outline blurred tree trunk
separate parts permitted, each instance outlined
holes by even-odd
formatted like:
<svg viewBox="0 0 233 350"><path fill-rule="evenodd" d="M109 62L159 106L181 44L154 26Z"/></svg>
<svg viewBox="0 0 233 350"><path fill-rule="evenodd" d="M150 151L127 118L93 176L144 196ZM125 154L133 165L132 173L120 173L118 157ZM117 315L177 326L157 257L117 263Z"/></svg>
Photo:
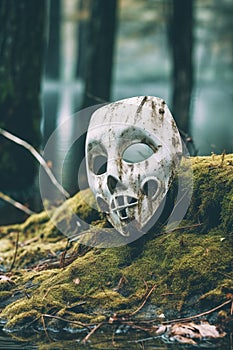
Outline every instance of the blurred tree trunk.
<svg viewBox="0 0 233 350"><path fill-rule="evenodd" d="M88 35L87 37L88 29L88 22L89 16L90 0L80 0L78 6L79 19L78 32L78 50L77 55L78 59L77 62L76 77L83 79L85 79L86 65L86 55L87 51L86 48L88 40Z"/></svg>
<svg viewBox="0 0 233 350"><path fill-rule="evenodd" d="M49 9L49 27L48 44L46 52L45 72L47 77L51 79L59 79L60 75L60 31L61 9L61 0L50 0Z"/></svg>
<svg viewBox="0 0 233 350"><path fill-rule="evenodd" d="M41 114L40 95L41 79L43 62L45 38L46 0L22 0L18 1L14 0L0 0L0 126L30 143L37 148L40 144L40 128ZM33 183L37 168L36 162L28 152L12 142L7 140L0 136L0 189L6 192L26 190Z"/></svg>
<svg viewBox="0 0 233 350"><path fill-rule="evenodd" d="M109 101L110 97L112 76L113 56L115 36L116 26L117 0L90 0L90 15L87 36L86 49L87 51L86 56L87 62L85 68L85 90L84 94L83 107L88 107L99 102L94 98L97 97L103 100Z"/></svg>
<svg viewBox="0 0 233 350"><path fill-rule="evenodd" d="M174 116L180 129L185 133L189 133L190 106L192 93L193 81L193 64L192 60L193 44L193 0L172 0L173 7L170 30L170 34L173 60L173 97L172 108Z"/></svg>

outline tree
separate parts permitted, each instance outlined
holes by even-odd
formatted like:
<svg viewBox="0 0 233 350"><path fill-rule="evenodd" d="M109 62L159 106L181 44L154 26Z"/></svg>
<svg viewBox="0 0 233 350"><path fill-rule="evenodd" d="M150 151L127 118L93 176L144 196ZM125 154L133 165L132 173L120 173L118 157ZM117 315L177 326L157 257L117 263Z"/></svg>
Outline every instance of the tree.
<svg viewBox="0 0 233 350"><path fill-rule="evenodd" d="M22 0L18 1L12 0L0 0L0 112L0 126L30 143L35 147L40 146L40 125L41 117L40 94L40 85L43 66L43 60L45 37L46 0ZM36 166L35 161L30 154L19 146L14 144L10 141L0 136L0 190L8 191L20 191L30 186L33 182L36 172Z"/></svg>
<svg viewBox="0 0 233 350"><path fill-rule="evenodd" d="M90 0L80 0L78 4L78 10L80 21L79 20L78 31L78 58L76 71L76 75L78 78L85 79L86 65L86 52L87 54L86 46L88 41L88 37L87 37L89 21L88 22L89 17L90 9L89 11L90 5Z"/></svg>
<svg viewBox="0 0 233 350"><path fill-rule="evenodd" d="M116 24L117 4L117 0L90 0L90 13L87 37L86 48L87 51L85 56L87 60L85 67L85 87L83 107L87 107L97 103L95 96L101 99L108 101L110 98L110 92L112 76L113 55L114 47Z"/></svg>
<svg viewBox="0 0 233 350"><path fill-rule="evenodd" d="M49 7L49 25L48 46L47 46L45 71L48 78L55 79L59 79L60 73L60 30L61 4L61 0L50 0Z"/></svg>
<svg viewBox="0 0 233 350"><path fill-rule="evenodd" d="M193 63L192 59L193 47L193 0L172 0L173 8L170 29L170 35L172 51L173 65L173 98L172 96L173 113L179 127L183 132L188 133L189 131L189 123L190 105L192 93L193 81Z"/></svg>

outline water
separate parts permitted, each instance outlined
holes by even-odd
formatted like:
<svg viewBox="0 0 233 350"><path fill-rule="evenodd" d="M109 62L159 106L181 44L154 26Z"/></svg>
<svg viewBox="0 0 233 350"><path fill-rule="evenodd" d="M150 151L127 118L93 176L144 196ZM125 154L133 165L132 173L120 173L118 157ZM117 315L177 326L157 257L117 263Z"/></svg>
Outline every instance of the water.
<svg viewBox="0 0 233 350"><path fill-rule="evenodd" d="M8 335L1 331L0 332L0 349L4 350L9 349L16 350L20 349L31 350L41 349L52 350L59 349L66 350L71 349L104 350L106 349L111 350L121 349L130 350L140 350L144 349L149 350L173 350L196 349L232 350L229 334L225 338L216 340L206 340L194 346L190 345L180 344L170 340L166 336L153 337L141 331L134 331L119 327L117 332L115 327L107 327L97 332L89 339L85 345L82 342L87 333L81 332L74 334L66 332L55 333L49 330L45 336L44 330L37 334L35 339L35 334L25 340L22 336Z"/></svg>

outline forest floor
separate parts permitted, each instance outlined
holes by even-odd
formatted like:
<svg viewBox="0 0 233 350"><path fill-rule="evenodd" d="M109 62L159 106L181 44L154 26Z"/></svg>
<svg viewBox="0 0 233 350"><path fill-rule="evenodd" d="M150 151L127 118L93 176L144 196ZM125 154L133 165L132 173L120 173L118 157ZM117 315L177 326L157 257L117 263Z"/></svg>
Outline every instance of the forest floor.
<svg viewBox="0 0 233 350"><path fill-rule="evenodd" d="M145 331L151 334L160 334L169 330L170 334L177 336L181 342L195 342L203 336L203 329L197 329L201 319L222 327L208 330L210 335L220 337L233 329L232 315L233 279L232 271L233 219L233 155L212 156L210 157L193 157L192 164L194 185L191 203L184 219L176 229L166 232L163 227L157 227L134 243L110 248L93 247L85 244L91 237L95 239L105 235L114 237L119 234L110 227L105 218L90 205L94 200L90 190L81 191L61 205L50 215L44 212L30 216L23 224L0 227L0 317L5 330L26 338L28 334L38 337L38 332L44 332L49 339L51 330L56 331L67 330L72 333L86 330L85 343L100 327L121 325ZM77 228L71 224L71 217L74 213L91 225L78 240L70 240L60 232L51 217L69 228L71 235L75 235ZM170 328L178 325L184 328L175 331ZM200 334L196 338L190 335L191 329L193 333Z"/></svg>

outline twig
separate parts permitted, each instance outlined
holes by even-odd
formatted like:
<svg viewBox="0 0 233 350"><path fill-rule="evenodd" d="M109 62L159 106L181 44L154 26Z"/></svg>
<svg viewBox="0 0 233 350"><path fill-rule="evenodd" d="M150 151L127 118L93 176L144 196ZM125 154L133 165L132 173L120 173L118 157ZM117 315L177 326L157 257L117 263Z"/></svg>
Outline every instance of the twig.
<svg viewBox="0 0 233 350"><path fill-rule="evenodd" d="M145 295L144 293L143 298L146 297L149 289L147 282L144 280L143 281L146 288Z"/></svg>
<svg viewBox="0 0 233 350"><path fill-rule="evenodd" d="M11 266L9 270L9 272L11 272L13 268L15 263L18 250L19 242L19 232L16 232L17 235L16 236L15 248L13 260Z"/></svg>
<svg viewBox="0 0 233 350"><path fill-rule="evenodd" d="M24 140L23 140L7 131L1 128L0 129L0 134L8 139L21 146L28 150L37 160L41 165L44 169L52 182L58 189L58 190L68 198L70 197L69 193L60 185L56 179L48 166L46 162L40 154L34 147Z"/></svg>
<svg viewBox="0 0 233 350"><path fill-rule="evenodd" d="M65 266L66 255L69 247L69 240L67 239L65 250L61 253L60 262L60 267L62 268L66 267Z"/></svg>
<svg viewBox="0 0 233 350"><path fill-rule="evenodd" d="M232 303L232 299L226 301L225 302L218 306L205 312L192 316L184 318L169 320L171 321L166 321L162 322L163 325L170 324L178 322L183 322L190 321L196 318L198 318L209 314L216 311L217 310L230 303Z"/></svg>
<svg viewBox="0 0 233 350"><path fill-rule="evenodd" d="M218 273L228 278L233 279L233 276L229 275L231 274L224 273L220 271L218 271Z"/></svg>
<svg viewBox="0 0 233 350"><path fill-rule="evenodd" d="M83 344L87 344L86 343L93 334L104 324L104 322L100 322L102 323L97 324L87 335L82 341L81 343Z"/></svg>
<svg viewBox="0 0 233 350"><path fill-rule="evenodd" d="M73 324L81 326L87 328L89 330L90 330L90 326L92 325L88 325L81 322L69 320L66 319L58 316L46 314L43 314L43 317L52 318L62 321Z"/></svg>
<svg viewBox="0 0 233 350"><path fill-rule="evenodd" d="M0 198L16 207L17 208L29 215L35 214L35 212L31 210L19 202L13 199L7 195L1 192L0 193Z"/></svg>
<svg viewBox="0 0 233 350"><path fill-rule="evenodd" d="M157 286L158 285L154 285L150 290L146 296L144 301L143 302L140 306L140 307L130 314L130 316L133 316L139 312L143 307L146 303L148 299L154 290Z"/></svg>
<svg viewBox="0 0 233 350"><path fill-rule="evenodd" d="M149 326L149 329L148 326L146 327L143 325L139 323L137 324L136 322L132 321L125 321L123 319L121 323L130 327L134 329L140 330L148 333L153 329L156 327L154 326ZM157 327L156 328L157 330Z"/></svg>
<svg viewBox="0 0 233 350"><path fill-rule="evenodd" d="M125 276L124 275L122 276L121 277L116 287L112 289L115 291L119 291L120 289L124 284L124 283L128 282Z"/></svg>
<svg viewBox="0 0 233 350"><path fill-rule="evenodd" d="M203 225L203 223L200 223L191 225L183 226L182 226L171 229L165 232L168 233L173 232L179 230L188 229L198 227Z"/></svg>
<svg viewBox="0 0 233 350"><path fill-rule="evenodd" d="M47 338L48 338L49 342L53 341L52 340L49 335L46 328L44 317L43 313L41 316L43 328Z"/></svg>
<svg viewBox="0 0 233 350"><path fill-rule="evenodd" d="M109 103L109 101L107 101L97 96L96 96L89 92L87 92L87 96L97 101L97 102L104 103Z"/></svg>
<svg viewBox="0 0 233 350"><path fill-rule="evenodd" d="M196 154L197 156L198 150L196 147L192 137L190 135L179 128L178 129L180 133L185 139L185 142L188 146L188 144L192 146L193 154L191 154L195 156Z"/></svg>
<svg viewBox="0 0 233 350"><path fill-rule="evenodd" d="M222 167L224 163L224 160L226 155L226 151L224 150L221 155L221 162L219 166L220 167Z"/></svg>

